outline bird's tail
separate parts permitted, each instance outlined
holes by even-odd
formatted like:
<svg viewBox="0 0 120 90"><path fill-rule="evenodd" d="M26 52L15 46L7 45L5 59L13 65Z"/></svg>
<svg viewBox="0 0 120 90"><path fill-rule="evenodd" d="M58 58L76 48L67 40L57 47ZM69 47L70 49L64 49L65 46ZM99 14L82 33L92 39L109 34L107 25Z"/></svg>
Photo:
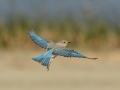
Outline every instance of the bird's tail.
<svg viewBox="0 0 120 90"><path fill-rule="evenodd" d="M52 49L43 54L39 56L37 56L33 58L32 59L40 63L44 66L46 66L49 71L50 62L52 58L53 54L52 56Z"/></svg>

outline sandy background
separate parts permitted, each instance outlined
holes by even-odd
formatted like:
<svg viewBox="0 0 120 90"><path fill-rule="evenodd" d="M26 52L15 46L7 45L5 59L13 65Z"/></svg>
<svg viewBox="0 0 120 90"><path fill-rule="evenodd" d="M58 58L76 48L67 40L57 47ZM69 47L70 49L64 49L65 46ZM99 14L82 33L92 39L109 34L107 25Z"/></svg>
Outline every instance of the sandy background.
<svg viewBox="0 0 120 90"><path fill-rule="evenodd" d="M0 0L0 90L120 90L120 0L103 0L86 0ZM45 52L45 50L36 46L29 38L28 33L33 27L36 34L41 37L54 42L57 42L64 39L73 42L67 47L74 48L81 53L86 56L100 58L97 60L90 60L77 58L73 58L57 57L51 64L50 69L48 72L45 67L31 59L32 57L36 56Z"/></svg>
<svg viewBox="0 0 120 90"><path fill-rule="evenodd" d="M14 50L16 51L14 51L10 50L8 51L0 51L0 90L49 90L98 90L120 90L120 51L102 52L87 52L83 51L82 53L85 55L93 57L98 57L99 59L95 61L93 60L81 59L75 58L71 58L57 57L51 64L50 70L48 72L45 67L44 67L38 63L32 60L30 58L40 54L42 54L38 51Z"/></svg>

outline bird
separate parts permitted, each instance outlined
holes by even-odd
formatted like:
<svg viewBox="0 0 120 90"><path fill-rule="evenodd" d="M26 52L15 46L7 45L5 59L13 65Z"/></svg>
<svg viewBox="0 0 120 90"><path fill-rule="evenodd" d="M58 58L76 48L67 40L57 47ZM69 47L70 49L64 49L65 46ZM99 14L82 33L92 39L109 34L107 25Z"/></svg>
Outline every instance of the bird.
<svg viewBox="0 0 120 90"><path fill-rule="evenodd" d="M47 50L46 52L38 56L36 56L32 58L33 60L38 62L42 64L42 65L47 67L45 68L49 71L50 64L52 60L56 58L57 56L70 57L84 58L94 60L99 59L97 58L90 58L86 56L85 56L78 52L70 48L65 47L72 42L70 42L66 40L62 40L56 43L53 42L39 36L35 33L33 29L31 29L28 33L29 36L32 41L38 46Z"/></svg>

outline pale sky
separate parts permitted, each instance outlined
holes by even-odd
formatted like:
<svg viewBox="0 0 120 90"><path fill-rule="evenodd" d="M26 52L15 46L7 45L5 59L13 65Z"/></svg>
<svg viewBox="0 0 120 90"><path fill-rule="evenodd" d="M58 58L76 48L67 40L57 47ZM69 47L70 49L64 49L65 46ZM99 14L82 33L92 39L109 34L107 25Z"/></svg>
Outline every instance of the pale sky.
<svg viewBox="0 0 120 90"><path fill-rule="evenodd" d="M25 15L29 17L40 17L40 15L42 15L48 17L60 17L69 14L73 15L75 17L81 17L83 13L84 10L88 12L89 13L93 13L98 16L107 18L111 20L118 20L120 15L120 0L0 0L0 18L5 18L5 17L10 15L11 14L23 15L23 16Z"/></svg>

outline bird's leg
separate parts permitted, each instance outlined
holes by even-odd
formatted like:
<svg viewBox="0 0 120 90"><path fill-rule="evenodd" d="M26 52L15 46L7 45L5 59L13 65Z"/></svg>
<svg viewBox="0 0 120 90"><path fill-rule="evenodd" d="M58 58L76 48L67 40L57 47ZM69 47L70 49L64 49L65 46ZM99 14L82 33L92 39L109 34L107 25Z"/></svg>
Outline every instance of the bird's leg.
<svg viewBox="0 0 120 90"><path fill-rule="evenodd" d="M49 66L47 66L46 70L47 69L48 72L49 70L49 69L51 62L51 60Z"/></svg>
<svg viewBox="0 0 120 90"><path fill-rule="evenodd" d="M45 68L48 70L46 71L49 71L49 67Z"/></svg>

